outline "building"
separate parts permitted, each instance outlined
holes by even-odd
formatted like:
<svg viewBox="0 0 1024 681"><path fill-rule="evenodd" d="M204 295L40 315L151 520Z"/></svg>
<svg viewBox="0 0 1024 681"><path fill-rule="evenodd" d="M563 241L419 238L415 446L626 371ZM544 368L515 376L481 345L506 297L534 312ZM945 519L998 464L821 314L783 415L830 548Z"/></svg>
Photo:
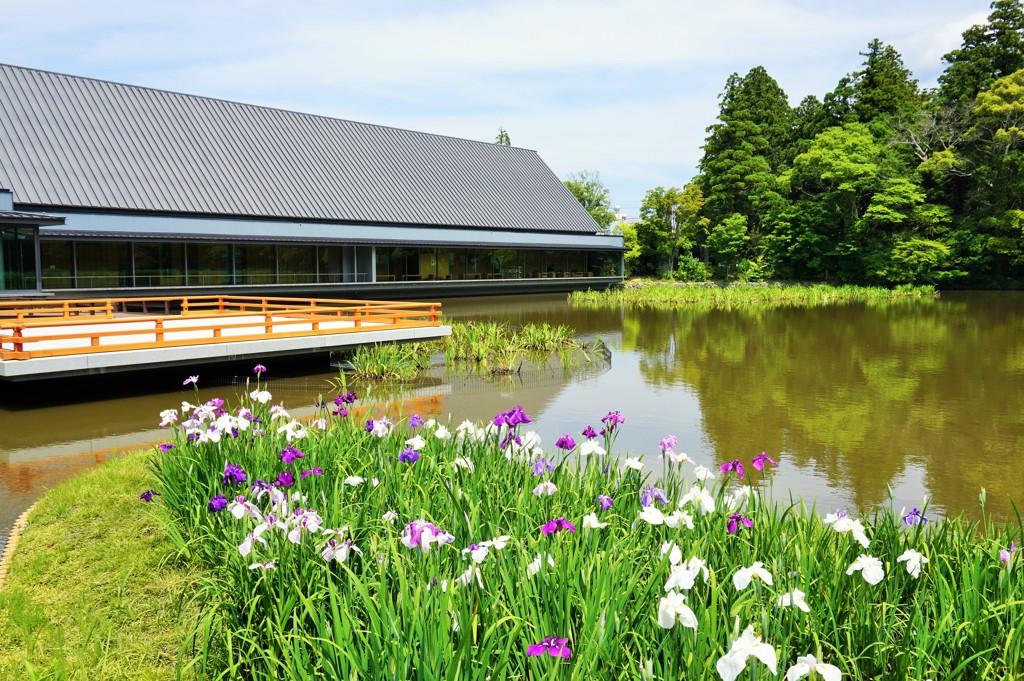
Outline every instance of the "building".
<svg viewBox="0 0 1024 681"><path fill-rule="evenodd" d="M622 279L622 238L605 234L534 151L5 65L0 67L0 295L50 294L81 297L174 295L200 293L405 297L560 290L606 286Z"/></svg>

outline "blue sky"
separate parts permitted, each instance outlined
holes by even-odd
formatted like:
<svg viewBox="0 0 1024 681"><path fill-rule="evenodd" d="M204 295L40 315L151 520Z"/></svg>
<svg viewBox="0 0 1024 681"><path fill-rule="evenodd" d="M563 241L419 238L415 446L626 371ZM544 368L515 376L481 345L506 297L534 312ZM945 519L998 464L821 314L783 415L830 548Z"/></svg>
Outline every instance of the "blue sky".
<svg viewBox="0 0 1024 681"><path fill-rule="evenodd" d="M350 2L346 0L163 0L0 0L0 62L386 125L488 141L504 126L514 145L537 150L560 178L582 169L598 170L621 209L635 216L645 191L658 185L682 187L694 174L706 130L717 114L717 98L729 74L763 65L795 103L810 93L822 97L845 74L858 68L868 41L877 37L895 47L923 86L934 86L942 67L941 55L960 45L962 30L987 18L990 0L720 0L716 2L680 0L523 0L519 1L393 0Z"/></svg>

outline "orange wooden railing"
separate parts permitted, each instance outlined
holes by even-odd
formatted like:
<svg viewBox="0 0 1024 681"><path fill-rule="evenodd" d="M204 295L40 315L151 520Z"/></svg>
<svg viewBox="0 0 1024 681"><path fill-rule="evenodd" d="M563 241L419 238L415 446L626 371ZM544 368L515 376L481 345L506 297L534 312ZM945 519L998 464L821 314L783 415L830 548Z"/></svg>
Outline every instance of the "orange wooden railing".
<svg viewBox="0 0 1024 681"><path fill-rule="evenodd" d="M0 360L15 360L111 351L175 347L215 343L311 336L440 325L441 305L437 303L249 297L237 296L191 296L187 297L58 301L0 302ZM154 307L179 310L177 314L137 314L130 310Z"/></svg>

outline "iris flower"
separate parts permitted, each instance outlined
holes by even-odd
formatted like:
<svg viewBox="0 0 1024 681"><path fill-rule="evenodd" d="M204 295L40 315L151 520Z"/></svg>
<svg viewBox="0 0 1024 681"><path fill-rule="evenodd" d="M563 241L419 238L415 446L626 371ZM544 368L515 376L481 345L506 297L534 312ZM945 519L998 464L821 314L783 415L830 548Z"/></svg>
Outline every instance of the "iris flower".
<svg viewBox="0 0 1024 681"><path fill-rule="evenodd" d="M849 533L860 543L862 547L867 548L870 543L866 535L864 527L860 519L851 519L845 511L840 511L834 514L827 514L824 519L824 523L832 526L835 531L839 533Z"/></svg>
<svg viewBox="0 0 1024 681"><path fill-rule="evenodd" d="M287 488L294 486L295 482L294 474L289 469L280 474L273 484L278 487Z"/></svg>
<svg viewBox="0 0 1024 681"><path fill-rule="evenodd" d="M569 638L557 638L549 636L542 641L536 644L530 645L527 650L527 656L541 656L546 653L553 657L560 657L568 660L571 656L571 651L567 643Z"/></svg>
<svg viewBox="0 0 1024 681"><path fill-rule="evenodd" d="M643 463L641 457L628 457L623 460L623 467L639 471L643 470Z"/></svg>
<svg viewBox="0 0 1024 681"><path fill-rule="evenodd" d="M597 437L597 433L592 426L588 425L582 432L583 437L587 439L592 439Z"/></svg>
<svg viewBox="0 0 1024 681"><path fill-rule="evenodd" d="M698 626L698 621L693 611L685 603L685 595L672 590L660 599L658 618L659 627L670 629L677 624L696 630Z"/></svg>
<svg viewBox="0 0 1024 681"><path fill-rule="evenodd" d="M258 376L262 374L267 372L267 368L265 366L261 364L257 364L254 368L254 372Z"/></svg>
<svg viewBox="0 0 1024 681"><path fill-rule="evenodd" d="M533 463L532 470L535 476L539 476L551 471L553 469L553 465L550 461L543 457Z"/></svg>
<svg viewBox="0 0 1024 681"><path fill-rule="evenodd" d="M680 504L692 503L705 513L712 513L715 509L715 499L709 492L699 485L695 485L680 499Z"/></svg>
<svg viewBox="0 0 1024 681"><path fill-rule="evenodd" d="M601 523L595 513L591 513L584 516L582 522L582 527L587 530L596 529L600 529L606 527L607 523Z"/></svg>
<svg viewBox="0 0 1024 681"><path fill-rule="evenodd" d="M556 440L555 444L557 448L565 450L571 450L575 448L576 444L573 438L569 434L565 434Z"/></svg>
<svg viewBox="0 0 1024 681"><path fill-rule="evenodd" d="M824 681L840 681L842 675L840 670L833 665L824 663L817 662L813 655L802 656L797 658L797 663L788 669L786 675L786 681L796 681L801 678L810 674L812 671L821 676Z"/></svg>
<svg viewBox="0 0 1024 681"><path fill-rule="evenodd" d="M178 423L178 414L176 409L168 409L160 412L161 419L160 427L166 427L173 424Z"/></svg>
<svg viewBox="0 0 1024 681"><path fill-rule="evenodd" d="M753 577L757 577L770 586L773 585L773 577L768 571L764 569L762 562L756 561L751 566L738 568L733 577L733 581L735 588L739 591L744 590L751 582Z"/></svg>
<svg viewBox="0 0 1024 681"><path fill-rule="evenodd" d="M139 498L146 502L151 502L154 495L159 494L154 490L147 490L140 494Z"/></svg>
<svg viewBox="0 0 1024 681"><path fill-rule="evenodd" d="M250 398L255 401L261 404L265 404L269 402L272 398L272 394L265 390L257 390L250 391Z"/></svg>
<svg viewBox="0 0 1024 681"><path fill-rule="evenodd" d="M884 572L883 565L880 559L866 554L861 554L849 567L846 572L847 575L851 575L856 571L860 571L864 580L870 584L875 585L879 583L884 577Z"/></svg>
<svg viewBox="0 0 1024 681"><path fill-rule="evenodd" d="M1005 563L1009 563L1012 558L1013 553L1015 553L1018 549L1012 540L1009 549L1001 549L999 555L1001 562Z"/></svg>
<svg viewBox="0 0 1024 681"><path fill-rule="evenodd" d="M196 385L198 380L198 375L192 375L185 379L182 384L184 386L190 384Z"/></svg>
<svg viewBox="0 0 1024 681"><path fill-rule="evenodd" d="M915 578L919 578L922 565L930 562L925 556L913 549L908 549L897 558L897 562L906 562L906 568L908 573Z"/></svg>
<svg viewBox="0 0 1024 681"><path fill-rule="evenodd" d="M733 513L728 516L727 530L730 534L738 531L741 524L748 529L753 527L753 523L751 519L737 513Z"/></svg>
<svg viewBox="0 0 1024 681"><path fill-rule="evenodd" d="M410 464L415 463L420 457L420 453L411 448L407 448L398 456L398 462Z"/></svg>
<svg viewBox="0 0 1024 681"><path fill-rule="evenodd" d="M799 589L794 589L793 591L779 596L776 603L780 607L794 607L798 608L804 612L809 613L810 609L805 599L805 593Z"/></svg>
<svg viewBox="0 0 1024 681"><path fill-rule="evenodd" d="M534 559L527 566L527 575L532 578L539 572L545 562L552 568L556 567L553 557L549 554L538 553Z"/></svg>
<svg viewBox="0 0 1024 681"><path fill-rule="evenodd" d="M918 524L926 524L929 520L916 506L912 511L903 516L902 520L906 525L911 526Z"/></svg>
<svg viewBox="0 0 1024 681"><path fill-rule="evenodd" d="M292 463L297 459L303 458L304 456L303 452L289 445L281 451L280 456L283 463L287 465Z"/></svg>
<svg viewBox="0 0 1024 681"><path fill-rule="evenodd" d="M576 529L574 525L563 517L557 517L542 525L541 530L543 535L548 536L552 534L563 530L567 530L571 533L575 533Z"/></svg>
<svg viewBox="0 0 1024 681"><path fill-rule="evenodd" d="M616 429L617 425L624 423L624 418L619 411L610 411L606 416L601 419L602 423L604 423L606 433L610 435Z"/></svg>
<svg viewBox="0 0 1024 681"><path fill-rule="evenodd" d="M601 495L597 498L596 502L601 508L603 510L607 510L611 508L614 502L610 496Z"/></svg>
<svg viewBox="0 0 1024 681"><path fill-rule="evenodd" d="M423 519L418 519L407 525L401 538L402 543L409 548L419 548L425 553L429 551L432 545L442 546L452 542L456 538L445 531L440 529Z"/></svg>
<svg viewBox="0 0 1024 681"><path fill-rule="evenodd" d="M670 565L678 565L682 559L682 553L680 547L673 541L667 541L662 544L660 551L661 556L668 554Z"/></svg>
<svg viewBox="0 0 1024 681"><path fill-rule="evenodd" d="M241 466L227 462L225 462L222 478L222 484L226 485L233 484L240 484L246 481L247 475Z"/></svg>
<svg viewBox="0 0 1024 681"><path fill-rule="evenodd" d="M177 448L175 445L168 443L161 443L158 447L162 453L166 453Z"/></svg>
<svg viewBox="0 0 1024 681"><path fill-rule="evenodd" d="M409 417L408 424L410 428L416 428L422 426L424 422L423 418L418 414L414 414Z"/></svg>
<svg viewBox="0 0 1024 681"><path fill-rule="evenodd" d="M744 470L743 466L738 459L732 461L721 465L719 470L723 473L735 471L740 479L744 479Z"/></svg>
<svg viewBox="0 0 1024 681"><path fill-rule="evenodd" d="M753 459L752 464L754 468L760 471L764 468L766 462L778 467L778 463L772 459L763 451Z"/></svg>
<svg viewBox="0 0 1024 681"><path fill-rule="evenodd" d="M646 488L641 495L640 502L642 506L646 507L651 505L654 501L658 501L661 505L665 505L669 501L664 491L660 488L651 486Z"/></svg>
<svg viewBox="0 0 1024 681"><path fill-rule="evenodd" d="M434 433L434 438L441 440L446 440L451 439L451 432L443 425L439 425Z"/></svg>
<svg viewBox="0 0 1024 681"><path fill-rule="evenodd" d="M537 497L550 496L557 492L557 487L551 481L543 481L534 488L533 492Z"/></svg>
<svg viewBox="0 0 1024 681"><path fill-rule="evenodd" d="M667 435L666 437L659 441L659 448L664 452L672 451L678 443L677 438L673 435Z"/></svg>
<svg viewBox="0 0 1024 681"><path fill-rule="evenodd" d="M315 467L308 470L304 471L300 474L300 479L304 480L308 477L312 475L317 476L323 475L323 469L319 467Z"/></svg>
<svg viewBox="0 0 1024 681"><path fill-rule="evenodd" d="M581 443L578 452L579 456L586 456L593 455L602 456L606 454L606 451L596 439L587 439Z"/></svg>
<svg viewBox="0 0 1024 681"><path fill-rule="evenodd" d="M696 466L693 471L696 478L702 482L705 482L710 479L712 480L716 477L711 470L706 467L701 465L702 466Z"/></svg>
<svg viewBox="0 0 1024 681"><path fill-rule="evenodd" d="M771 645L762 642L760 636L755 635L752 626L748 626L737 640L733 642L731 650L718 660L716 667L723 681L733 681L745 670L747 661L751 656L755 657L767 666L774 676L776 674L777 662L777 653Z"/></svg>
<svg viewBox="0 0 1024 681"><path fill-rule="evenodd" d="M676 589L689 590L694 586L697 576L702 576L705 583L707 582L710 576L710 572L706 566L705 561L696 557L691 557L687 562L672 566L669 578L664 587L666 592Z"/></svg>
<svg viewBox="0 0 1024 681"><path fill-rule="evenodd" d="M694 529L694 522L692 517L686 512L678 509L664 517L664 524L669 527L674 529L684 525L689 529Z"/></svg>
<svg viewBox="0 0 1024 681"><path fill-rule="evenodd" d="M405 443L407 446L415 450L422 450L426 445L426 441L419 435L417 435L405 441Z"/></svg>

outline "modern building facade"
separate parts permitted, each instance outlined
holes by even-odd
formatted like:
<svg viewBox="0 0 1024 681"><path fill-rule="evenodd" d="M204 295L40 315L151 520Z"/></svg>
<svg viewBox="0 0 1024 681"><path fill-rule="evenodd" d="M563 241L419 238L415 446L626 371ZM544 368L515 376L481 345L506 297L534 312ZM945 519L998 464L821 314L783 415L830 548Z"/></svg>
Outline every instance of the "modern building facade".
<svg viewBox="0 0 1024 681"><path fill-rule="evenodd" d="M605 286L622 280L622 238L605 234L534 151L5 65L0 67L0 295L123 296L218 292L406 297L555 290Z"/></svg>

